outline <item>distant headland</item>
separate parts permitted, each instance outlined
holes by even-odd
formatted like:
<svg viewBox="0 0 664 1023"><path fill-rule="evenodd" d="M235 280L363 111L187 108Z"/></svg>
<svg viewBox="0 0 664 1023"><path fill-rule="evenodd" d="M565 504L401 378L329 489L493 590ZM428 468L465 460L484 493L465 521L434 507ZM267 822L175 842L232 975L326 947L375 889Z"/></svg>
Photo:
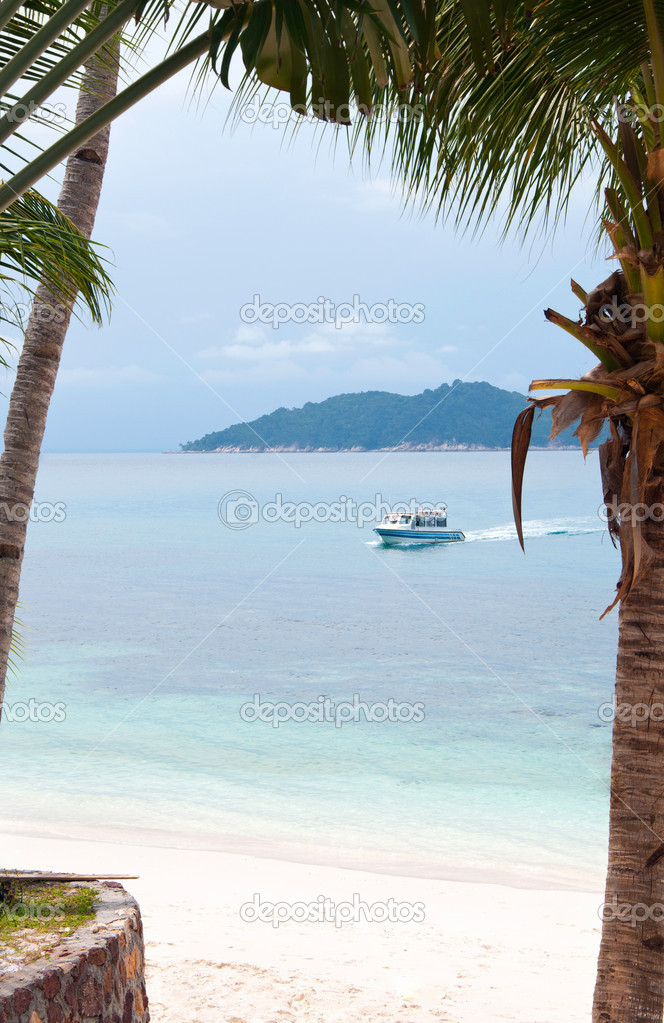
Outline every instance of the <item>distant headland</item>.
<svg viewBox="0 0 664 1023"><path fill-rule="evenodd" d="M501 389L486 382L456 382L412 396L376 391L342 394L295 409L280 408L249 423L239 423L181 445L182 452L211 452L228 453L277 451L300 452L427 451L465 451L509 448L515 418L526 405L526 399L522 394ZM551 424L551 413L547 409L533 426L533 446L559 448L578 444L568 430L551 445L548 440Z"/></svg>

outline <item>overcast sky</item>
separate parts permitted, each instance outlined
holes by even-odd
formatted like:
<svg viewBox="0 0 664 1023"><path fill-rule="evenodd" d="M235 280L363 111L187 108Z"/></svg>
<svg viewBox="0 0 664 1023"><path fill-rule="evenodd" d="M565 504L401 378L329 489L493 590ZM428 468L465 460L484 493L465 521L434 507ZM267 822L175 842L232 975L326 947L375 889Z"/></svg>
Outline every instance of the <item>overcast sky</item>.
<svg viewBox="0 0 664 1023"><path fill-rule="evenodd" d="M206 103L191 104L186 71L114 124L95 238L107 246L117 293L110 322L100 329L76 322L69 331L47 428L45 451L141 451L178 449L180 443L284 406L297 406L342 392L378 389L411 394L457 379L482 380L524 393L532 377L573 376L591 368L593 357L561 331L545 323L541 310L549 305L575 317L579 306L569 290L570 274L589 288L613 270L588 247L593 226L585 219L590 187L575 197L568 223L551 244L522 248L516 242L499 245L495 229L475 241L427 218L404 214L384 166L367 175L358 158L351 168L344 144L332 152L328 139L335 130L304 124L294 142L285 128L253 121L253 110L234 131L225 125L230 95L219 86ZM328 299L327 312L356 296L389 322L283 324L275 328L245 309L258 294L262 303L309 304ZM410 322L390 323L397 316Z"/></svg>

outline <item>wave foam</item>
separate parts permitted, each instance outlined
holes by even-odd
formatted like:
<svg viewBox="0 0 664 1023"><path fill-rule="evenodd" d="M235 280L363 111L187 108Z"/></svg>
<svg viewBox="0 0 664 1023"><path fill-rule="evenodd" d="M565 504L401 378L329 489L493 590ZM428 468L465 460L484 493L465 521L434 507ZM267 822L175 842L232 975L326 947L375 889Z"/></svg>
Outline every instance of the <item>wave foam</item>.
<svg viewBox="0 0 664 1023"><path fill-rule="evenodd" d="M552 535L580 535L605 531L605 525L590 518L579 519L565 518L543 520L526 520L523 524L523 530L524 538L534 538ZM516 529L513 523L507 523L482 530L473 530L465 532L467 542L494 542L517 539Z"/></svg>

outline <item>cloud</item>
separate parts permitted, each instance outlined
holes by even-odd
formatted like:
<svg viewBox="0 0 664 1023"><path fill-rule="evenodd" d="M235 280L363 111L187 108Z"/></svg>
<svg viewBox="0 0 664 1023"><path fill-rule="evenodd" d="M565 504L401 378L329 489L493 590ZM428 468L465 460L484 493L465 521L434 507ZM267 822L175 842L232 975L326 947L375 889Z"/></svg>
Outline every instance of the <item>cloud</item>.
<svg viewBox="0 0 664 1023"><path fill-rule="evenodd" d="M98 387L114 387L129 384L146 384L162 381L164 377L136 364L132 364L122 367L99 367L95 368L85 367L66 368L61 370L58 375L58 383L71 386Z"/></svg>
<svg viewBox="0 0 664 1023"><path fill-rule="evenodd" d="M441 354L452 354L457 352L458 350L457 346L453 345L445 345L437 349L437 352Z"/></svg>
<svg viewBox="0 0 664 1023"><path fill-rule="evenodd" d="M201 376L204 380L213 385L222 385L231 384L235 385L252 383L267 384L282 381L301 381L307 379L312 379L312 375L301 364L289 359L285 359L281 362L260 363L252 365L250 370L244 367L229 369L208 368L202 371Z"/></svg>
<svg viewBox="0 0 664 1023"><path fill-rule="evenodd" d="M238 361L228 367L204 369L201 375L208 383L219 387L292 382L305 386L312 395L320 392L322 385L328 394L367 389L392 389L399 393L415 393L427 387L435 388L453 376L448 366L430 354L408 347L397 355L384 351L370 351L356 358L310 362L307 366L302 359L285 358L275 361ZM265 412L273 410L266 406Z"/></svg>
<svg viewBox="0 0 664 1023"><path fill-rule="evenodd" d="M398 385L408 383L421 387L435 388L451 376L449 367L431 355L414 349L408 349L396 356L387 354L358 359L349 366L349 376L361 382L366 381L371 386L376 386L370 382L377 380L393 382Z"/></svg>
<svg viewBox="0 0 664 1023"><path fill-rule="evenodd" d="M275 332L266 326L244 325L239 328L231 341L224 345L209 347L196 353L197 357L206 361L226 361L254 363L277 362L296 356L310 357L325 356L348 358L348 350L364 351L368 348L376 349L392 347L403 343L392 331L390 324L355 322L347 321L339 324L323 324L314 331L296 339L273 340Z"/></svg>
<svg viewBox="0 0 664 1023"><path fill-rule="evenodd" d="M273 361L288 358L294 355L315 355L333 353L335 349L333 345L326 341L315 337L311 337L300 342L287 341L266 343L256 346L235 344L227 346L224 350L224 354L228 359L261 362Z"/></svg>
<svg viewBox="0 0 664 1023"><path fill-rule="evenodd" d="M528 393L530 383L530 379L526 376L517 372L513 372L502 375L495 381L495 385L509 391L516 391L524 395Z"/></svg>

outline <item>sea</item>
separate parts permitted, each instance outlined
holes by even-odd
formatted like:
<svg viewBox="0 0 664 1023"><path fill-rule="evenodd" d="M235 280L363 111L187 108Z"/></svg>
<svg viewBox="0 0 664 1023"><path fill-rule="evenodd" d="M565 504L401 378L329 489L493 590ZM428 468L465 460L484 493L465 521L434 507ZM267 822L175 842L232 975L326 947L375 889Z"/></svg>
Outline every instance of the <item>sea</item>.
<svg viewBox="0 0 664 1023"><path fill-rule="evenodd" d="M620 560L603 521L597 453L531 451L524 480L525 554L512 526L509 452L193 454L53 454L42 457L23 571L18 631L23 649L8 687L0 732L1 828L34 833L188 848L215 849L435 877L472 877L525 885L583 886L602 882L607 845L612 701L618 613L599 618L613 598ZM448 546L385 547L372 531L385 509L447 503L450 527L465 531L466 542Z"/></svg>

